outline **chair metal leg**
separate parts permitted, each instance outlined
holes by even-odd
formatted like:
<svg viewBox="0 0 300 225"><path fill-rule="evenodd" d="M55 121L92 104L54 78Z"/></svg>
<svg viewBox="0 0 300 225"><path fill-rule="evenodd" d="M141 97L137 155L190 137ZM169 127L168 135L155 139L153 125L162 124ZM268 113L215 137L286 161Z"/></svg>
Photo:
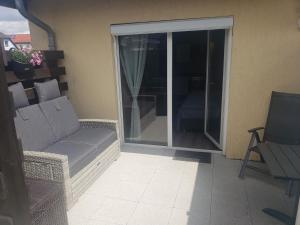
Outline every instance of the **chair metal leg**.
<svg viewBox="0 0 300 225"><path fill-rule="evenodd" d="M244 178L245 171L247 166L247 164L249 160L251 152L251 149L248 149L244 158L242 166L239 174L239 178Z"/></svg>
<svg viewBox="0 0 300 225"><path fill-rule="evenodd" d="M247 166L248 161L250 160L250 156L252 151L252 149L255 139L255 135L252 135L249 143L248 148L243 161L241 169L239 174L239 178L244 178L245 171Z"/></svg>

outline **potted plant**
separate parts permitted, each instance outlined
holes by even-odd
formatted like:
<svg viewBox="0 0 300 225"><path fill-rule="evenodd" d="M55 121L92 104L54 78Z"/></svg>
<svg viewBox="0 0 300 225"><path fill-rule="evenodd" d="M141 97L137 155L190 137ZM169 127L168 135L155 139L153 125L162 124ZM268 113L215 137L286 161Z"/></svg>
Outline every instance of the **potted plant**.
<svg viewBox="0 0 300 225"><path fill-rule="evenodd" d="M30 78L34 76L34 72L33 68L41 66L41 65L43 61L43 56L40 51L35 51L23 49L15 49L15 48L10 50L11 66L16 75L19 79L26 79Z"/></svg>

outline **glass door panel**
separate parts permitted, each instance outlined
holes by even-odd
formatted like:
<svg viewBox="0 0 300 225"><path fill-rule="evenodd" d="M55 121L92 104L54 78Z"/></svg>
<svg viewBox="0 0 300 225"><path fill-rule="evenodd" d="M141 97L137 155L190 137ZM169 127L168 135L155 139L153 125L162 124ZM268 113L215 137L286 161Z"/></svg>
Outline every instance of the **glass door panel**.
<svg viewBox="0 0 300 225"><path fill-rule="evenodd" d="M206 102L205 125L205 133L208 138L216 145L220 148L220 143L222 115L222 104L223 82L224 58L225 36L225 30L213 30L208 32L208 60L207 67L206 90Z"/></svg>
<svg viewBox="0 0 300 225"><path fill-rule="evenodd" d="M123 110L123 127L125 143L138 143L156 145L167 145L167 34L145 34L141 35L131 35L121 36L118 38L120 63L121 81L122 104Z"/></svg>
<svg viewBox="0 0 300 225"><path fill-rule="evenodd" d="M172 91L173 135L173 146L187 148L216 150L216 146L204 135L205 105L207 61L207 35L208 31L191 31L189 32L179 32L173 33L173 59L172 63L173 67L172 76Z"/></svg>

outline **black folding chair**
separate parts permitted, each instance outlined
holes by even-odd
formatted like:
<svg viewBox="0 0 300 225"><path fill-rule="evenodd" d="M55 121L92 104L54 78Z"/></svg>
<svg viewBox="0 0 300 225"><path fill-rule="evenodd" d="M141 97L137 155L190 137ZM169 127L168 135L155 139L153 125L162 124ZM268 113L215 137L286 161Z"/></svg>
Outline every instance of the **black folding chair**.
<svg viewBox="0 0 300 225"><path fill-rule="evenodd" d="M250 143L246 152L239 175L240 178L243 178L252 152L258 153L263 161L263 158L258 149L259 148L254 148L256 144L263 142L271 142L279 144L292 145L300 145L300 94L293 94L276 92L272 92L268 115L265 128L263 127L259 127L251 129L248 131L251 135ZM258 131L264 129L263 139L261 141ZM290 193L292 185L290 182L288 192Z"/></svg>

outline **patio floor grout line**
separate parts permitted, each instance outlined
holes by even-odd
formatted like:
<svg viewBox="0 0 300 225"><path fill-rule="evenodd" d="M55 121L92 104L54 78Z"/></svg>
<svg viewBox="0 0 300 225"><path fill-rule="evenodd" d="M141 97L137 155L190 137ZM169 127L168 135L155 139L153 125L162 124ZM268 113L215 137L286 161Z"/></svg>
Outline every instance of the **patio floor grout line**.
<svg viewBox="0 0 300 225"><path fill-rule="evenodd" d="M154 177L157 172L157 166L154 170L153 168L153 173L151 177L147 183L146 182L146 186L143 192L140 197L140 199L136 202L136 206L128 221L123 225L128 225L133 216L137 210L138 206L143 203L141 201L146 191L149 187L154 178Z"/></svg>
<svg viewBox="0 0 300 225"><path fill-rule="evenodd" d="M176 201L179 194L179 191L182 185L183 177L183 168L180 175L179 185L178 185L176 194L173 204L171 208L174 209L175 207ZM183 163L186 164L186 163L187 162Z"/></svg>
<svg viewBox="0 0 300 225"><path fill-rule="evenodd" d="M133 211L128 220L124 225L128 225L130 221L135 213L139 204L140 203L137 203L134 210Z"/></svg>
<svg viewBox="0 0 300 225"><path fill-rule="evenodd" d="M166 207L168 208L172 209L171 210L168 220L167 224L170 225L170 221L173 213L174 208L175 210L175 205L177 197L178 196L182 181L183 177L183 168L180 174L179 184L177 190L175 198L173 203L171 207ZM151 179L150 180L147 187L145 189L142 195L140 196L143 196L153 180L154 180L155 175L159 172L160 172L159 167L158 165L155 169ZM150 203L144 203L140 201L138 201L138 205L137 206L140 204L148 204L153 205ZM165 156L167 157L171 159L172 159L172 156ZM161 205L157 204L159 207L163 207L163 205ZM156 205L156 204L152 204L155 205ZM127 223L126 225L128 225ZM141 198L142 200L142 197Z"/></svg>
<svg viewBox="0 0 300 225"><path fill-rule="evenodd" d="M158 165L154 170L153 168L153 173L151 177L147 183L146 182L146 186L143 192L140 197L140 198L137 202L136 208L135 209L132 215L131 214L131 219L132 217L135 213L137 209L140 204L145 204L142 201L142 199L144 195L148 189L155 176L156 173L157 175L157 169ZM128 224L130 220L125 224L127 225L128 225Z"/></svg>
<svg viewBox="0 0 300 225"><path fill-rule="evenodd" d="M151 178L149 180L146 185L147 185L145 188L145 189L141 195L141 196L137 203L139 204L143 202L141 201L145 193L149 187L154 178L154 177L156 173L156 169L155 168Z"/></svg>
<svg viewBox="0 0 300 225"><path fill-rule="evenodd" d="M176 194L172 207L170 207L171 211L171 212L168 219L168 223L166 224L171 225L173 224L170 224L171 220L171 218L173 214L175 207L176 201L179 194L180 187L182 186L183 176L183 167L180 175L179 185L178 185ZM187 162L183 163L186 164L186 163Z"/></svg>
<svg viewBox="0 0 300 225"><path fill-rule="evenodd" d="M239 178L241 181L243 185L245 195L246 199L246 204L247 214L249 219L250 225L253 225L253 220L251 211L249 197L248 193L247 182L246 182L244 177L244 180L241 180L241 178Z"/></svg>
<svg viewBox="0 0 300 225"><path fill-rule="evenodd" d="M245 181L243 182L244 184L245 192L247 203L248 214L250 221L251 225L253 225L253 220L252 213L251 211L249 198L247 185Z"/></svg>

